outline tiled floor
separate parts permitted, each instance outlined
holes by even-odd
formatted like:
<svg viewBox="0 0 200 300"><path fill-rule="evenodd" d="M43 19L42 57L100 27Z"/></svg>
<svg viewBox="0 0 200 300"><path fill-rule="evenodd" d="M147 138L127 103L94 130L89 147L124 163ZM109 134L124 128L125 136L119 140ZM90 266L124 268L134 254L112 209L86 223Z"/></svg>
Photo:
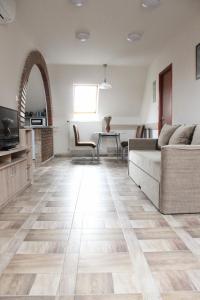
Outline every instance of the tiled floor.
<svg viewBox="0 0 200 300"><path fill-rule="evenodd" d="M62 159L56 159L37 170L34 185L0 211L0 299L31 300L166 300L193 300L200 299L200 215L189 215L163 216L158 212L128 177L126 164L112 159L102 160L100 165L86 164L72 164L70 160Z"/></svg>

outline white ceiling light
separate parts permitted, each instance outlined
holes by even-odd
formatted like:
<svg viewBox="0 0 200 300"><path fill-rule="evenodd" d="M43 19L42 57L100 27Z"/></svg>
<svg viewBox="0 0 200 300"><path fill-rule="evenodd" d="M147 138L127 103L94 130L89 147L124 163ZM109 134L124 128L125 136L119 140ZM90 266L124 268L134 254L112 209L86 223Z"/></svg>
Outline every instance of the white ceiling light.
<svg viewBox="0 0 200 300"><path fill-rule="evenodd" d="M142 6L145 8L149 8L158 6L160 4L160 0L142 0Z"/></svg>
<svg viewBox="0 0 200 300"><path fill-rule="evenodd" d="M143 33L139 32L133 32L129 33L127 37L127 41L132 42L136 42L140 40L141 40L141 39L143 35Z"/></svg>
<svg viewBox="0 0 200 300"><path fill-rule="evenodd" d="M105 64L103 65L104 71L104 80L99 86L100 89L107 90L112 88L112 85L108 82L107 81L107 66L109 65Z"/></svg>
<svg viewBox="0 0 200 300"><path fill-rule="evenodd" d="M82 42L86 42L90 37L90 33L88 32L76 32L76 38Z"/></svg>
<svg viewBox="0 0 200 300"><path fill-rule="evenodd" d="M85 4L86 0L70 0L72 4L78 7L81 7Z"/></svg>

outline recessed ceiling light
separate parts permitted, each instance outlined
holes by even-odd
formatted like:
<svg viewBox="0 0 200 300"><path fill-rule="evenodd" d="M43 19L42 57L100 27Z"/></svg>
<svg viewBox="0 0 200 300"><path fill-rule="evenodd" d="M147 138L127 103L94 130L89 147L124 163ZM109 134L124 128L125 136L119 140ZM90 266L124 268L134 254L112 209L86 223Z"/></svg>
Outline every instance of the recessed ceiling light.
<svg viewBox="0 0 200 300"><path fill-rule="evenodd" d="M142 0L142 6L145 8L155 7L159 5L160 4L160 0Z"/></svg>
<svg viewBox="0 0 200 300"><path fill-rule="evenodd" d="M127 41L132 42L136 42L140 40L141 40L141 39L143 35L143 33L139 32L133 32L129 33L127 37Z"/></svg>
<svg viewBox="0 0 200 300"><path fill-rule="evenodd" d="M70 0L72 4L73 4L78 7L80 7L84 5L86 1L87 0Z"/></svg>
<svg viewBox="0 0 200 300"><path fill-rule="evenodd" d="M81 41L82 42L86 42L90 37L90 33L88 32L76 32L76 35L75 35L77 39Z"/></svg>

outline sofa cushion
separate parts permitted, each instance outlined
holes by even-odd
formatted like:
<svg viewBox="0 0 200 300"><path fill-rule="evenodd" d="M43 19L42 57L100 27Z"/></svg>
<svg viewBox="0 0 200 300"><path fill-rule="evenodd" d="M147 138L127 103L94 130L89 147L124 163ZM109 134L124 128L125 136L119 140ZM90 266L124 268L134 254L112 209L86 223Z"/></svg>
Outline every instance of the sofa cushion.
<svg viewBox="0 0 200 300"><path fill-rule="evenodd" d="M191 144L194 145L200 145L200 125L196 125L196 128L195 128Z"/></svg>
<svg viewBox="0 0 200 300"><path fill-rule="evenodd" d="M131 150L129 153L129 160L139 167L141 169L150 175L158 181L160 182L160 176L161 170L160 172L161 166L161 151L157 151L153 150L154 151L146 150Z"/></svg>
<svg viewBox="0 0 200 300"><path fill-rule="evenodd" d="M174 133L171 137L169 141L169 145L184 144L191 144L191 142L193 134L195 127L196 126L191 126L181 125L183 126L178 127Z"/></svg>
<svg viewBox="0 0 200 300"><path fill-rule="evenodd" d="M162 129L159 136L158 143L158 147L162 148L160 147L167 145L168 145L169 141L171 137L178 127L180 127L180 125L171 125L165 124Z"/></svg>

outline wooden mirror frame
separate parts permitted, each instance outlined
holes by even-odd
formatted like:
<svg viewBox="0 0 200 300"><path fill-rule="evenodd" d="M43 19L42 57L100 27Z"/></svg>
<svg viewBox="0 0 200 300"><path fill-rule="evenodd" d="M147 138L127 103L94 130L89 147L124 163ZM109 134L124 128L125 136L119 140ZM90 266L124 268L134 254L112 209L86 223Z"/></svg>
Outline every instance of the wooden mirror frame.
<svg viewBox="0 0 200 300"><path fill-rule="evenodd" d="M48 126L52 126L53 125L52 114L52 101L51 96L50 83L49 76L46 63L44 58L43 56L39 51L35 50L36 51L31 51L27 57L25 63L22 73L21 77L20 84L18 99L18 111L20 127L23 128L25 125L25 111L26 103L27 91L28 83L31 71L34 66L37 66L41 74L44 86L45 93L46 97Z"/></svg>

